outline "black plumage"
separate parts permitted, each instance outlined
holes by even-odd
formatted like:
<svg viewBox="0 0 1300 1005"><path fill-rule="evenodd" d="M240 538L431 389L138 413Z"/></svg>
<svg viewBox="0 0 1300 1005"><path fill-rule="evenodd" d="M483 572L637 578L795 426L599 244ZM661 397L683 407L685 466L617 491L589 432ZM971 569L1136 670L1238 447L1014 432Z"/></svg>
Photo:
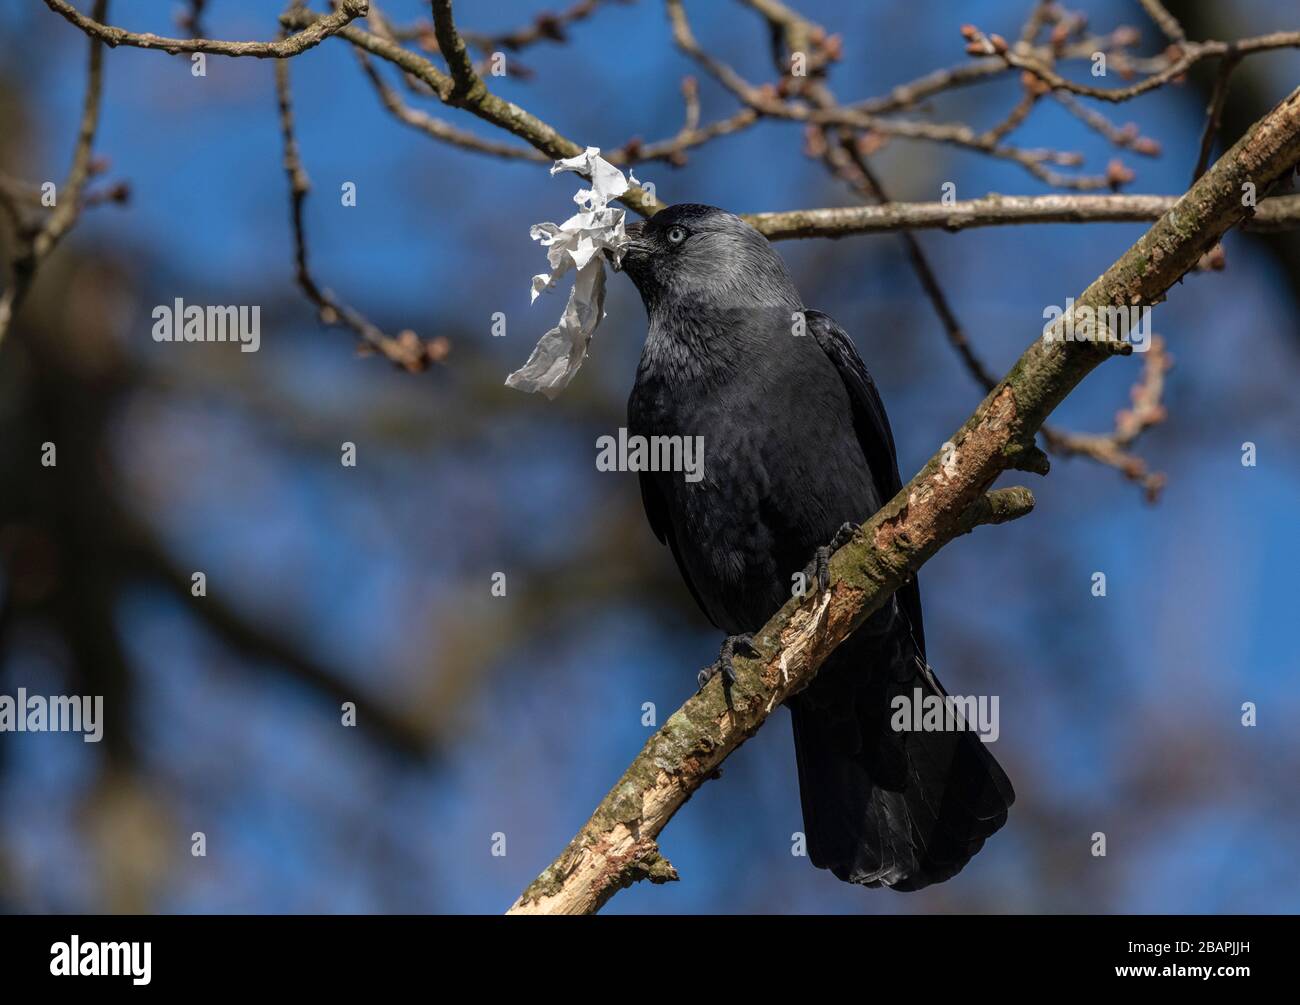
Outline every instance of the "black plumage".
<svg viewBox="0 0 1300 1005"><path fill-rule="evenodd" d="M780 258L764 237L733 215L712 207L679 204L628 230L633 239L620 265L637 286L647 310L649 330L628 408L629 435L703 436L705 477L694 483L673 472L642 472L641 489L651 528L671 549L690 591L711 621L731 637L755 631L790 597L793 580L846 522L861 523L901 488L890 426L878 392L847 334L827 315L805 308ZM943 694L926 662L919 589L914 579L835 652L810 687L790 701L810 860L848 882L915 890L954 875L1004 822L1014 795L1005 774L973 732L899 732L890 728L891 700L896 694Z"/></svg>

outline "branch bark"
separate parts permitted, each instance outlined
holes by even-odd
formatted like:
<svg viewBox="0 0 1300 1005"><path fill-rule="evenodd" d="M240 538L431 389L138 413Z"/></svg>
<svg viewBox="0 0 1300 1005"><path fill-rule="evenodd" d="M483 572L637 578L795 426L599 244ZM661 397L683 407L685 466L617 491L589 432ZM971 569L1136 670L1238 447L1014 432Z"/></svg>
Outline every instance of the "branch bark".
<svg viewBox="0 0 1300 1005"><path fill-rule="evenodd" d="M444 104L461 108L522 139L551 159L565 159L581 153L584 148L523 108L492 93L463 57L463 42L457 47L458 36L451 15L450 1L433 5L440 48L453 54L449 58L455 77L443 72L427 59L396 43L352 25L339 29L335 34L371 54L388 61L429 86ZM644 216L651 216L664 206L643 188L634 186L618 201ZM297 9L283 15L280 22L287 27L303 28L319 21L321 16L310 11Z"/></svg>
<svg viewBox="0 0 1300 1005"><path fill-rule="evenodd" d="M972 228L1007 225L1060 223L1151 222L1159 219L1180 201L1180 196L1152 195L1069 195L1013 196L991 195L982 198L952 202L892 203L881 205L842 207L748 214L743 218L771 240L819 237L841 237L855 234L934 229L943 229L953 232ZM1262 199L1253 215L1243 225L1253 231L1279 231L1300 229L1300 196L1292 195Z"/></svg>
<svg viewBox="0 0 1300 1005"><path fill-rule="evenodd" d="M790 601L754 636L759 657L736 660L737 682L727 695L719 677L690 699L654 735L561 855L526 889L508 913L594 913L619 890L643 878L660 883L677 878L674 868L659 852L657 837L679 808L764 721L775 707L808 684L828 655L941 547L979 524L1014 518L1028 511L1032 503L1027 489L988 490L1005 469L1046 471L1046 457L1032 443L1048 414L1099 364L1122 351L1122 343L1036 339L939 453L831 558L832 585L824 595ZM1250 214L1241 194L1248 183L1262 192L1300 162L1300 92L1298 88L1257 123L1104 274L1076 298L1076 304L1093 308L1154 306L1223 234Z"/></svg>
<svg viewBox="0 0 1300 1005"><path fill-rule="evenodd" d="M114 48L120 45L148 49L156 49L172 54L200 52L231 57L290 58L310 49L352 21L368 13L368 0L342 0L334 13L315 18L298 33L272 42L215 40L202 38L168 38L149 33L135 33L102 23L101 18L83 15L68 0L45 0L47 6L88 35Z"/></svg>

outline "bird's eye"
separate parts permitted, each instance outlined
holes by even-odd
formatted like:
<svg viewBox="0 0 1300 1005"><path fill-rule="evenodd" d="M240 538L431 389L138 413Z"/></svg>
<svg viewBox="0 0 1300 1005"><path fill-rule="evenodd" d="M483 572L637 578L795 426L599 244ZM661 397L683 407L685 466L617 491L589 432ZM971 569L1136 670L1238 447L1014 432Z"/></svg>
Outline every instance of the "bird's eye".
<svg viewBox="0 0 1300 1005"><path fill-rule="evenodd" d="M669 228L666 232L666 236L669 242L673 244L680 244L687 238L687 232L683 226L675 225Z"/></svg>

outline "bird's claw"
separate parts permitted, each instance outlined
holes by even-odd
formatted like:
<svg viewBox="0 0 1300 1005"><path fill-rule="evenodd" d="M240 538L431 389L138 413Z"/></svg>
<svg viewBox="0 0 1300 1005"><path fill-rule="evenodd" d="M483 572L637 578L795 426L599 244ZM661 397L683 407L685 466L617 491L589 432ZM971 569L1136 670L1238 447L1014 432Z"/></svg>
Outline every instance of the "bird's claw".
<svg viewBox="0 0 1300 1005"><path fill-rule="evenodd" d="M830 576L829 563L831 555L850 541L859 528L856 524L845 522L838 530L829 544L817 548L812 562L805 572L807 577L816 581L819 588L819 593L826 593L830 587Z"/></svg>
<svg viewBox="0 0 1300 1005"><path fill-rule="evenodd" d="M725 688L730 688L735 682L736 676L733 664L733 657L738 652L750 657L755 657L760 654L754 645L752 632L727 637L722 644L718 660L701 670L697 676L698 687L701 691L715 675L721 674Z"/></svg>

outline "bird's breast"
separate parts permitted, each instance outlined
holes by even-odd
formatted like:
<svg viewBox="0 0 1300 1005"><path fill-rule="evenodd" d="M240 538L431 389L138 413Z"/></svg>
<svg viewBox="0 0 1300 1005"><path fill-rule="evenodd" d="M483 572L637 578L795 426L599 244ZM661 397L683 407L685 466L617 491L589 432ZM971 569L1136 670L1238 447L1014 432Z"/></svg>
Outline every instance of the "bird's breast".
<svg viewBox="0 0 1300 1005"><path fill-rule="evenodd" d="M773 367L755 366L735 372L728 380L692 383L667 379L644 367L629 405L629 434L647 437L679 436L696 438L702 460L702 476L693 481L672 470L650 474L664 506L681 564L714 621L731 633L754 630L791 595L794 577L845 521L863 518L871 479L852 427L851 408L841 381L828 365L826 375L813 366L804 380Z"/></svg>

